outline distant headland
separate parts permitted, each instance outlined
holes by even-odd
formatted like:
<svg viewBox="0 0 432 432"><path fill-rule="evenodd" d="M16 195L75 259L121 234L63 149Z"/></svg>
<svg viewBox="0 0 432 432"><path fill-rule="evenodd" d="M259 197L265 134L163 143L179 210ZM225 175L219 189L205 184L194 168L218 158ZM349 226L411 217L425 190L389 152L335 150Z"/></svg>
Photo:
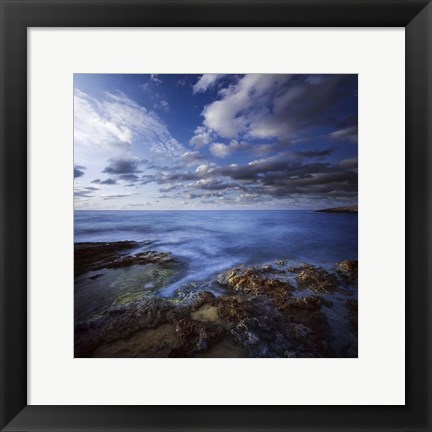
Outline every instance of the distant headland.
<svg viewBox="0 0 432 432"><path fill-rule="evenodd" d="M353 205L355 206L351 206L339 207L331 208L316 210L316 212L336 213L353 213L357 214L358 212L358 205Z"/></svg>

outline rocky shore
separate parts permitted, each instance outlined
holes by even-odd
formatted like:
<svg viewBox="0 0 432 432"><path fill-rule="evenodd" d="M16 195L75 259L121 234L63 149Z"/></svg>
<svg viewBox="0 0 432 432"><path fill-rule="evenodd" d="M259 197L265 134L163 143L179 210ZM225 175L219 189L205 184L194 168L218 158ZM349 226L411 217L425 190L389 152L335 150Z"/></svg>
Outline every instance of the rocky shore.
<svg viewBox="0 0 432 432"><path fill-rule="evenodd" d="M337 263L331 268L318 267L308 264L292 265L288 262L280 261L264 265L236 267L217 275L211 283L219 286L224 294L217 296L198 283L180 287L173 297L161 297L156 290L136 289L119 295L105 310L75 321L75 357L357 357L357 261L345 261ZM75 248L75 277L91 279L100 273L137 266L146 270L146 277L155 279L155 287L168 283L162 276L180 271L181 263L169 253L141 249L149 244L134 242L116 242L112 243L76 243Z"/></svg>

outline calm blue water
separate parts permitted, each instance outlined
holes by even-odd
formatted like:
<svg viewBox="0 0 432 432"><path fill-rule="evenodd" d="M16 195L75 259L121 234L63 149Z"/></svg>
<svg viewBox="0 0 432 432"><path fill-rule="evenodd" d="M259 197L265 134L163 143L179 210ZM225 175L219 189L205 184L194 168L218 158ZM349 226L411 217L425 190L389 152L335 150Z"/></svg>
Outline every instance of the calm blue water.
<svg viewBox="0 0 432 432"><path fill-rule="evenodd" d="M358 220L357 215L345 214L317 213L312 211L75 211L75 242L134 240L138 241L147 240L153 241L148 249L169 252L187 261L189 265L188 274L177 285L193 281L205 280L217 273L240 264L254 264L271 263L281 259L288 261L303 262L320 265L332 265L336 262L347 259L357 259L357 240Z"/></svg>

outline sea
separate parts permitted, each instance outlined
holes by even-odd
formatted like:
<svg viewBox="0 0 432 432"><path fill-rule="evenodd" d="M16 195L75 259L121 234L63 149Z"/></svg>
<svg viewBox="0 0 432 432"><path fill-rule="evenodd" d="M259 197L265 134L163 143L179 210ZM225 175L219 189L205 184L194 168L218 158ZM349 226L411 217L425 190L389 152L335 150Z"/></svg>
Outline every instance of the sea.
<svg viewBox="0 0 432 432"><path fill-rule="evenodd" d="M317 265L332 265L337 262L348 259L357 259L358 251L358 214L343 214L288 210L249 210L247 211L75 211L74 223L75 242L108 242L128 240L150 242L147 249L168 252L188 263L188 274L182 282L199 281L211 278L214 274L242 264L250 265L271 263L277 260L307 263Z"/></svg>

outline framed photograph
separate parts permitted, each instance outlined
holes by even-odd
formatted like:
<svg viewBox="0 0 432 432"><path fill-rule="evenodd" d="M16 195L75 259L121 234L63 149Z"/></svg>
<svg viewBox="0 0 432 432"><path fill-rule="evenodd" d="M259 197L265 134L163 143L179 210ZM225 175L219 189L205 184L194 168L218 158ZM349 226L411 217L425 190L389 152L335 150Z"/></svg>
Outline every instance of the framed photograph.
<svg viewBox="0 0 432 432"><path fill-rule="evenodd" d="M150 1L1 1L1 278L1 430L315 430L403 430L430 431L431 343L430 225L431 221L431 41L432 7L429 1L274 2Z"/></svg>

